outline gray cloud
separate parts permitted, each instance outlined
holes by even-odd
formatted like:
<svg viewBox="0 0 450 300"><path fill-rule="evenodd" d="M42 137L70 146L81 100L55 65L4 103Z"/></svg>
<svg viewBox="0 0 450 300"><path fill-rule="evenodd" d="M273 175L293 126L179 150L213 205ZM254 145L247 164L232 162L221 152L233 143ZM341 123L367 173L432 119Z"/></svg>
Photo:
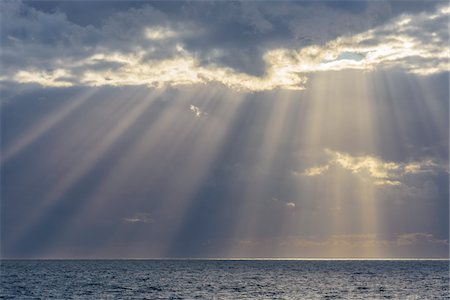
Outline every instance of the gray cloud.
<svg viewBox="0 0 450 300"><path fill-rule="evenodd" d="M113 14L99 27L78 25L70 22L62 12L45 13L18 2L1 3L6 16L2 21L3 60L6 79L24 83L35 83L45 86L98 85L146 85L150 86L177 85L217 82L234 89L252 91L283 89L303 89L309 73L332 70L356 69L369 70L380 68L400 68L412 73L424 75L448 70L448 34L443 28L449 13L447 6L440 6L433 12L400 16L380 25L379 20L386 7L377 3L368 5L363 14L335 10L323 5L284 5L239 3L206 4L199 22L189 18L200 14L198 4L184 8L184 17L178 20L150 6L135 8ZM336 20L331 23L315 23L318 15L323 20ZM216 17L220 17L208 26L204 22ZM283 29L290 28L287 35L279 34ZM368 28L359 33L355 32L356 28Z"/></svg>
<svg viewBox="0 0 450 300"><path fill-rule="evenodd" d="M152 223L156 222L154 220L149 213L136 213L132 215L133 216L123 218L122 221L126 223L132 223L130 224L139 223Z"/></svg>
<svg viewBox="0 0 450 300"><path fill-rule="evenodd" d="M383 253L384 257L393 258L403 257L416 258L426 257L443 258L447 257L449 246L449 240L437 238L429 233L413 232L415 233L405 233L399 234L390 239L384 239L372 234L359 234L333 235L327 238L318 239L316 238L291 236L282 238L272 238L257 240L242 240L238 241L238 249L243 253L259 253L259 255L264 257L264 249L270 248L267 245L273 245L272 247L285 249L284 252L288 257L292 256L311 257L337 257L344 258L348 257L348 253L352 253L353 257L378 257L376 253L368 254L366 250L375 248L378 249L378 253Z"/></svg>

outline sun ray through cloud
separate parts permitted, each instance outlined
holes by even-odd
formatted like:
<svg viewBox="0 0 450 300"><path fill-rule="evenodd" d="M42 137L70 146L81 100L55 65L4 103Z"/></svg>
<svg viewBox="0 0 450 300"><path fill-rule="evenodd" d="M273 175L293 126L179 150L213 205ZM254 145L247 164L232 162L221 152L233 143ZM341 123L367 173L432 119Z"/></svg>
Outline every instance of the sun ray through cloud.
<svg viewBox="0 0 450 300"><path fill-rule="evenodd" d="M2 119L1 145L2 251L5 257L135 257L312 257L316 255L332 258L342 256L365 258L402 256L443 257L448 249L449 36L448 29L449 7L447 3L372 1L358 3L310 2L180 2L178 7L157 2L86 3L87 7L102 7L82 16L77 3L26 1L2 1L2 73L0 80Z"/></svg>

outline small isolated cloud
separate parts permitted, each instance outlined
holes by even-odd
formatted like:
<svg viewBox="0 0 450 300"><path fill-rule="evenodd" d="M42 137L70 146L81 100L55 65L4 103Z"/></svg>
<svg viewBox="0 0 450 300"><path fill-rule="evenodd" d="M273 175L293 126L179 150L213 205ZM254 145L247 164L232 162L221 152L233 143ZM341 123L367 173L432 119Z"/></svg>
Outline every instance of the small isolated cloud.
<svg viewBox="0 0 450 300"><path fill-rule="evenodd" d="M353 156L347 153L326 149L325 152L328 156L328 163L324 165L311 167L306 169L302 173L294 172L293 175L316 176L324 174L329 171L332 167L336 167L341 168L363 177L372 179L375 185L394 186L402 185L402 178L407 175L411 175L428 172L433 173L444 168L438 164L429 159L421 161L416 161L408 163L385 161L376 156L366 155Z"/></svg>
<svg viewBox="0 0 450 300"><path fill-rule="evenodd" d="M355 174L365 174L374 179L374 183L377 185L400 185L401 183L398 179L404 172L403 170L405 166L399 163L391 162L386 162L377 157L368 155L364 156L352 156L346 153L336 152L338 151L325 150L331 157L331 164L333 164L350 171Z"/></svg>
<svg viewBox="0 0 450 300"><path fill-rule="evenodd" d="M288 208L295 208L296 206L296 204L292 202L287 202L286 205Z"/></svg>
<svg viewBox="0 0 450 300"><path fill-rule="evenodd" d="M154 219L152 218L151 218L150 214L146 213L137 213L132 216L123 218L122 221L125 223L129 223L133 224L138 223L154 223Z"/></svg>
<svg viewBox="0 0 450 300"><path fill-rule="evenodd" d="M329 165L326 165L322 166L312 167L305 170L301 175L310 176L314 176L322 174L328 170L329 169Z"/></svg>
<svg viewBox="0 0 450 300"><path fill-rule="evenodd" d="M189 109L194 113L196 117L200 117L206 115L206 113L200 110L200 108L194 105L190 105Z"/></svg>

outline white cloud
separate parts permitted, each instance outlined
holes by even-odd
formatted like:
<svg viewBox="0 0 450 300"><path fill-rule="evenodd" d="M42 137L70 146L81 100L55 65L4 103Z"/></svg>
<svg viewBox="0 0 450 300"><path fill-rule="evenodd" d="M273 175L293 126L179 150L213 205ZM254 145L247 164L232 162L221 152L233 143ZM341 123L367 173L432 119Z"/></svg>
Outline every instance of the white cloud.
<svg viewBox="0 0 450 300"><path fill-rule="evenodd" d="M186 50L180 44L176 44L175 56L167 59L144 61L144 58L147 53L143 51L127 54L129 55L109 54L99 54L95 55L97 62L114 62L122 64L118 68L106 70L90 70L89 68L81 74L79 80L82 85L95 86L109 85L113 86L134 85L145 85L153 87L167 85L175 86L179 85L200 84L205 84L211 82L217 82L236 90L241 91L255 91L270 90L278 88L297 89L303 89L303 85L306 81L306 76L291 72L290 67L272 67L268 69L266 76L262 77L252 76L244 73L240 73L230 68L213 66L201 66L194 56ZM92 60L91 56L88 60L79 62L80 65L87 66Z"/></svg>
<svg viewBox="0 0 450 300"><path fill-rule="evenodd" d="M312 167L305 170L301 175L310 176L314 176L322 174L328 170L329 169L329 165L326 165L322 166Z"/></svg>
<svg viewBox="0 0 450 300"><path fill-rule="evenodd" d="M291 70L304 73L323 71L335 71L347 69L373 70L377 68L399 68L415 74L426 75L450 70L449 58L450 54L448 37L446 31L432 31L436 19L440 19L442 23L446 23L450 13L445 9L440 9L434 14L421 14L413 16L403 15L382 26L351 36L342 36L322 46L313 45L299 50L285 49L275 49L266 53L266 60L273 65L282 66L290 66Z"/></svg>
<svg viewBox="0 0 450 300"><path fill-rule="evenodd" d="M296 204L292 202L287 202L286 205L288 208L295 208L296 206Z"/></svg>
<svg viewBox="0 0 450 300"><path fill-rule="evenodd" d="M429 159L421 161L414 161L406 163L399 162L385 161L378 157L370 155L353 156L347 153L326 149L325 152L328 157L328 163L324 165L311 167L306 169L301 173L297 172L293 175L315 176L324 174L329 171L332 167L336 167L344 169L360 176L363 178L371 179L374 184L377 185L394 186L402 184L402 180L404 176L417 174L425 172L435 172L439 170L445 170L445 167L441 166Z"/></svg>
<svg viewBox="0 0 450 300"><path fill-rule="evenodd" d="M146 213L137 213L132 216L123 218L122 221L126 223L154 223L154 219L152 218L150 214Z"/></svg>
<svg viewBox="0 0 450 300"><path fill-rule="evenodd" d="M20 71L15 74L13 78L16 82L23 83L34 83L39 84L43 86L56 87L68 87L74 85L66 79L72 75L66 70L62 69L58 69L53 71Z"/></svg>
<svg viewBox="0 0 450 300"><path fill-rule="evenodd" d="M207 113L202 112L199 107L192 105L190 105L190 109L189 107L190 111L192 111L195 115L197 117L201 117L201 116L206 114Z"/></svg>
<svg viewBox="0 0 450 300"><path fill-rule="evenodd" d="M161 40L169 38L177 37L177 33L169 28L158 26L155 27L149 27L145 29L145 35L148 39L153 40Z"/></svg>
<svg viewBox="0 0 450 300"><path fill-rule="evenodd" d="M3 49L9 79L21 83L34 83L46 86L63 86L78 85L97 86L108 85L112 86L145 85L152 87L167 85L173 86L197 84L218 83L239 91L261 91L277 89L302 90L310 73L336 70L357 69L368 71L380 68L398 68L414 74L425 75L450 70L449 59L448 32L436 25L447 24L449 13L448 6L439 7L435 12L401 16L385 24L355 35L342 36L321 45L313 45L302 48L266 48L262 53L265 69L262 76L252 75L212 61L208 63L210 52L196 51L186 46L182 36L186 36L182 23L169 20L167 16L151 8L133 9L119 14L117 18L108 20L102 28L82 27L71 24L63 14L48 14L29 9L31 17L25 20L14 5L7 5L8 12L13 15L4 21L6 38L9 42ZM260 32L273 31L273 26L259 10L252 6L244 5L243 16ZM18 31L31 32L43 41L23 40L11 34ZM57 35L50 45L47 41L45 24L56 30ZM141 26L142 35L130 34ZM216 47L214 51L218 53L227 51ZM184 24L191 32L195 26ZM95 39L96 43L82 44ZM154 23L147 21L153 15Z"/></svg>
<svg viewBox="0 0 450 300"><path fill-rule="evenodd" d="M397 185L401 183L396 179L402 172L403 165L393 162L386 162L377 157L368 155L364 156L352 156L348 154L329 150L325 150L331 157L331 163L339 166L356 174L365 174L374 179L375 185Z"/></svg>

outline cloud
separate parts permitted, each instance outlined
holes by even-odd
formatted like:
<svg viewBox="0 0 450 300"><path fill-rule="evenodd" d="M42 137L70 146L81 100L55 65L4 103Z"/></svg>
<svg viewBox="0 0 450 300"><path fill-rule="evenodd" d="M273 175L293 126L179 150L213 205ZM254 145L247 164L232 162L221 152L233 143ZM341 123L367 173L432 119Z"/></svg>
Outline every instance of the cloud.
<svg viewBox="0 0 450 300"><path fill-rule="evenodd" d="M351 257L356 258L371 257L375 258L380 257L390 258L403 257L437 257L441 258L448 257L449 242L448 239L437 238L431 233L414 232L412 233L402 233L395 235L391 238L382 238L374 234L338 234L332 235L326 238L312 238L306 237L290 236L257 240L248 239L237 241L242 250L249 250L256 253L258 249L263 249L269 245L276 248L284 249L285 255L296 257L326 257L343 258L348 257L351 252Z"/></svg>
<svg viewBox="0 0 450 300"><path fill-rule="evenodd" d="M72 82L69 81L71 76L67 70L61 69L56 70L47 72L45 71L20 71L15 74L13 79L17 82L22 83L32 83L39 84L43 86L52 87L67 87L72 86Z"/></svg>
<svg viewBox="0 0 450 300"><path fill-rule="evenodd" d="M150 214L146 213L137 213L132 216L123 218L122 221L125 223L129 223L133 224L138 223L154 223L154 219L152 218Z"/></svg>
<svg viewBox="0 0 450 300"><path fill-rule="evenodd" d="M312 167L305 170L301 175L310 176L314 176L322 174L328 170L329 169L329 165L326 165L322 166Z"/></svg>
<svg viewBox="0 0 450 300"><path fill-rule="evenodd" d="M398 246L413 245L431 243L436 244L447 245L448 247L449 243L448 240L442 239L436 239L432 234L428 233L409 233L407 234L403 234L398 236L395 242Z"/></svg>
<svg viewBox="0 0 450 300"><path fill-rule="evenodd" d="M244 22L248 22L256 31L263 33L272 31L274 28L272 24L264 15L259 8L251 3L246 2L242 2L242 14L241 18Z"/></svg>
<svg viewBox="0 0 450 300"><path fill-rule="evenodd" d="M438 23L445 27L449 14L448 6L438 8L436 12L430 14L424 13L416 15L403 15L382 26L377 27L356 35L343 36L329 42L325 46L314 45L297 50L285 49L275 49L266 53L267 60L274 65L283 66L289 65L292 69L302 73L306 73L322 71L336 71L348 69L358 69L368 71L380 68L398 68L414 74L425 75L448 71L450 67L448 58L450 54L448 32L437 26Z"/></svg>
<svg viewBox="0 0 450 300"><path fill-rule="evenodd" d="M189 109L194 113L196 117L200 117L204 115L206 115L206 113L200 110L200 108L194 105L190 105Z"/></svg>
<svg viewBox="0 0 450 300"><path fill-rule="evenodd" d="M145 35L148 39L153 40L159 40L176 37L177 33L169 28L167 28L158 26L156 27L149 27L145 29Z"/></svg>
<svg viewBox="0 0 450 300"><path fill-rule="evenodd" d="M380 158L368 155L364 156L357 156L353 157L348 154L329 150L325 151L332 157L331 159L332 163L350 171L355 174L365 174L374 179L376 185L398 185L401 183L396 179L402 172L402 167L400 164L393 162L386 162L381 160Z"/></svg>
<svg viewBox="0 0 450 300"><path fill-rule="evenodd" d="M296 206L296 204L292 202L287 202L286 205L288 208L295 208Z"/></svg>
<svg viewBox="0 0 450 300"><path fill-rule="evenodd" d="M397 68L413 74L426 75L449 70L449 54L447 20L450 13L447 5L438 7L434 12L425 12L412 15L402 15L374 28L355 34L342 30L330 35L325 33L333 28L331 24L316 28L317 21L308 17L308 23L300 23L302 19L286 12L290 5L269 14L268 7L247 4L239 5L224 5L226 9L238 12L240 21L233 30L240 32L249 26L254 30L247 33L255 43L250 43L243 38L240 45L228 46L228 38L223 34L222 40L210 41L215 45L212 49L204 43L215 33L205 24L186 19L175 20L168 15L151 7L134 8L118 13L106 20L101 27L81 26L70 22L63 13L44 13L21 3L1 3L4 17L2 35L2 51L5 76L9 80L25 84L33 83L45 86L61 87L82 85L87 86L112 86L145 85L151 87L219 83L238 91L263 91L277 89L304 90L309 73L353 69L368 71L381 68ZM304 24L295 28L310 28L315 35L325 37L326 42L314 37L308 45L281 43L274 43L279 32L287 24L280 21L281 16L289 17L289 24ZM323 15L323 11L338 13L322 6L304 6L291 5L293 10ZM257 75L247 72L238 66L258 63L264 69ZM233 29L218 27L218 21L210 19L213 29L226 31ZM233 53L234 46L240 54L229 57L225 53ZM377 9L371 7L373 16ZM341 10L340 14L350 14ZM228 18L228 14L221 12Z"/></svg>
<svg viewBox="0 0 450 300"><path fill-rule="evenodd" d="M288 245L294 245L302 247L337 247L360 248L360 249L373 247L374 248L382 248L393 247L397 248L406 246L411 247L422 245L426 245L431 246L435 245L449 247L449 241L446 239L441 239L435 238L431 233L418 233L410 233L398 234L392 239L380 239L374 234L347 234L333 235L328 239L322 240L314 239L292 238L287 239L284 243Z"/></svg>
<svg viewBox="0 0 450 300"><path fill-rule="evenodd" d="M306 169L300 173L297 172L293 175L314 176L322 175L334 168L340 168L367 179L371 179L375 185L395 186L401 185L405 176L417 175L423 173L435 173L441 171L446 171L446 167L439 164L429 159L421 161L415 161L406 163L400 162L385 161L376 156L368 155L353 156L347 153L326 149L325 152L328 157L328 163L324 165L311 167Z"/></svg>

